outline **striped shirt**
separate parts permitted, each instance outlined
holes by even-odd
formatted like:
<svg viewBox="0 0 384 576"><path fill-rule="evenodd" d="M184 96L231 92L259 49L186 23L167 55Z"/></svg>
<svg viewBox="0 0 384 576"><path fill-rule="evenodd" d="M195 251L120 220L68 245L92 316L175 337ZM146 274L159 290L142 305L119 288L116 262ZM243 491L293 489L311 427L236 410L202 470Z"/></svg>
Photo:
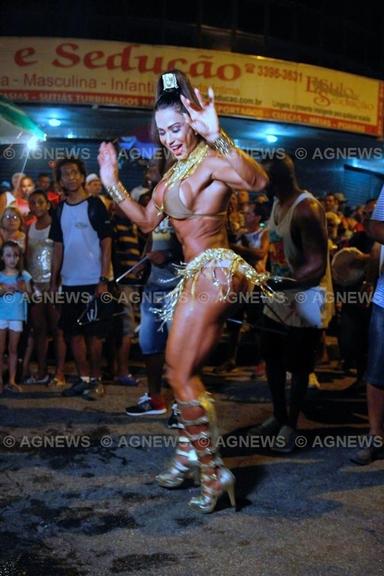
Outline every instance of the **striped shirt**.
<svg viewBox="0 0 384 576"><path fill-rule="evenodd" d="M115 279L128 269L135 265L141 259L141 248L137 226L128 219L116 215L111 218L114 232L112 254L112 259ZM140 274L134 273L125 277L121 283L135 285L140 284Z"/></svg>

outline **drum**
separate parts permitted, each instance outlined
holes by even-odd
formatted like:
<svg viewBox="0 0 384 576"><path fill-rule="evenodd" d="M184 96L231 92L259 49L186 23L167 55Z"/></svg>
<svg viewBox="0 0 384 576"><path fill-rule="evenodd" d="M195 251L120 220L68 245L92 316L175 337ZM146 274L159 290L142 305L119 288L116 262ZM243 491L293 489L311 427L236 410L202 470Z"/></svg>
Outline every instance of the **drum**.
<svg viewBox="0 0 384 576"><path fill-rule="evenodd" d="M342 287L348 287L353 286L363 281L365 275L367 263L369 259L369 255L362 252L356 248L352 247L341 248L334 256L331 263L332 277L335 283Z"/></svg>

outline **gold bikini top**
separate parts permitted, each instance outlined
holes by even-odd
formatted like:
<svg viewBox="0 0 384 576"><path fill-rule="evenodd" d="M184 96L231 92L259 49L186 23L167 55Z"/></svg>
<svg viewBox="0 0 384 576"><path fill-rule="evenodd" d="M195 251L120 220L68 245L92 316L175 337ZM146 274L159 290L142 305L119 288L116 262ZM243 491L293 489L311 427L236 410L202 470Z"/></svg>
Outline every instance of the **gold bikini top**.
<svg viewBox="0 0 384 576"><path fill-rule="evenodd" d="M159 213L164 213L173 218L179 220L201 217L221 217L226 215L227 211L223 211L214 213L197 213L188 208L183 202L180 197L180 185L175 184L173 187L166 187L164 194L162 206L155 205Z"/></svg>
<svg viewBox="0 0 384 576"><path fill-rule="evenodd" d="M180 220L199 217L218 217L226 215L226 211L215 213L195 213L184 204L180 197L180 187L183 180L192 175L204 159L209 151L209 146L202 140L190 154L187 159L178 161L167 171L162 180L166 185L164 191L162 206L159 206L155 203L156 208L160 214L164 213L173 218Z"/></svg>

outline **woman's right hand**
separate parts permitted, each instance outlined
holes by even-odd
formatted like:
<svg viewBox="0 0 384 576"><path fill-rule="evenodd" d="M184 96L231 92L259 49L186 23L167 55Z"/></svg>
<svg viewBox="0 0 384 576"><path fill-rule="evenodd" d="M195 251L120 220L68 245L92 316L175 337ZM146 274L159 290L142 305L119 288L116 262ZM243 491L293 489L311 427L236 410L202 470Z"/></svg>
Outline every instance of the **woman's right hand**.
<svg viewBox="0 0 384 576"><path fill-rule="evenodd" d="M194 90L197 98L200 104L200 109L193 102L182 95L180 97L183 104L189 113L184 115L185 121L190 125L193 130L201 135L206 140L210 143L214 142L220 133L219 121L215 105L213 88L209 87L208 90L208 103L204 100L198 88Z"/></svg>
<svg viewBox="0 0 384 576"><path fill-rule="evenodd" d="M163 250L159 250L155 251L152 251L147 253L146 255L150 262L156 265L157 266L161 266L165 264L169 259L169 251Z"/></svg>
<svg viewBox="0 0 384 576"><path fill-rule="evenodd" d="M119 180L117 155L115 148L113 144L109 142L110 143L103 142L100 146L99 151L98 160L100 168L100 177L104 186L109 187L117 184Z"/></svg>

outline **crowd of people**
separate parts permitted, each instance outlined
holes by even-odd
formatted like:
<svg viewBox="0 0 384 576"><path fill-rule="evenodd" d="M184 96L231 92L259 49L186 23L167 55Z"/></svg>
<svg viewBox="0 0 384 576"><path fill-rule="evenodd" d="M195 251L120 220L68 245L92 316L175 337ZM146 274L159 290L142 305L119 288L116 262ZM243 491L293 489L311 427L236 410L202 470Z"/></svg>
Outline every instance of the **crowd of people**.
<svg viewBox="0 0 384 576"><path fill-rule="evenodd" d="M102 375L103 354L112 377L122 385L138 385L129 368L130 350L136 331L147 374L148 391L125 411L132 417L165 414L168 410L162 390L164 366L175 397L170 425L179 430L179 443L171 466L156 478L160 485L171 489L200 474L201 494L189 503L196 511L212 512L219 497L226 491L234 504L234 477L222 462L216 446L218 433L212 396L205 389L200 370L220 338L228 316L238 322L227 322L228 349L225 363L215 370L223 374L236 368L243 321L254 326L254 376L266 375L274 406L271 417L251 430L251 434L279 436L274 450L287 453L294 450L298 419L309 384L319 386L315 374L316 362L327 359L326 337L330 325L336 326L343 370L357 369L356 389L367 380L371 437L383 437L383 361L377 349L383 346L383 278L379 267L384 195L351 209L342 193L329 193L319 199L299 185L292 159L287 155L272 158L262 165L243 153L220 128L211 90L207 103L182 73L175 71L160 76L153 120L154 133L164 153L164 163L150 164L143 184L129 193L119 179L116 151L112 144L102 143L99 156L100 174L88 174L82 161L70 157L56 163L53 181L49 174L39 174L35 182L29 175L18 173L12 176L12 188L0 194L0 388L19 394L27 384L41 384L60 390L63 396L96 400L106 393ZM370 446L355 457L356 463L365 464L382 455L383 448ZM66 381L65 368L69 345L78 373L71 383ZM48 372L48 348L52 341L55 359L54 375ZM3 386L5 352L8 357L7 385ZM30 373L34 353L38 371ZM290 380L290 395L286 397L288 376ZM379 278L372 306L370 299Z"/></svg>

